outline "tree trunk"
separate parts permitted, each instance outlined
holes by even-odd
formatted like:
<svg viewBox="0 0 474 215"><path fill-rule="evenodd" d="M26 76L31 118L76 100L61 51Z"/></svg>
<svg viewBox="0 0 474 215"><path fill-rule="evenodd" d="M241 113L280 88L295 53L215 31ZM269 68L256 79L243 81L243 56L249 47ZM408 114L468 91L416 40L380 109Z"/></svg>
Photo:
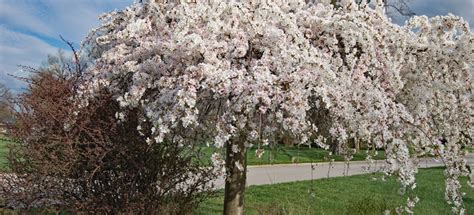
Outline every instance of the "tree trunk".
<svg viewBox="0 0 474 215"><path fill-rule="evenodd" d="M355 138L354 139L354 144L356 152L357 154L360 150L360 144L359 139Z"/></svg>
<svg viewBox="0 0 474 215"><path fill-rule="evenodd" d="M333 140L332 136L329 141L331 151L333 155L339 155L341 150L339 149L341 148L339 142L337 140Z"/></svg>
<svg viewBox="0 0 474 215"><path fill-rule="evenodd" d="M224 215L244 215L244 195L245 191L247 163L246 162L246 150L243 139L237 138L235 140L230 142L226 147L226 160L227 176L225 184L224 211ZM231 149L234 144L240 150L237 152L235 152ZM236 165L238 162L242 166L240 168Z"/></svg>

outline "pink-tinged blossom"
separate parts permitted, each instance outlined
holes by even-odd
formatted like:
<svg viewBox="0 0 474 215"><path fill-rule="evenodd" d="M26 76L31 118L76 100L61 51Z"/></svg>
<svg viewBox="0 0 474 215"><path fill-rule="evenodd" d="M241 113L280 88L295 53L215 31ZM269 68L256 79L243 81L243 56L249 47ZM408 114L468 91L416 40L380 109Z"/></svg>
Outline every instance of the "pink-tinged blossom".
<svg viewBox="0 0 474 215"><path fill-rule="evenodd" d="M154 126L149 134L149 144L167 141L185 145L199 138L212 141L217 148L232 143L233 139L244 137L247 148L256 142L266 144L284 132L300 144L316 144L328 150L329 139L346 149L348 140L355 138L377 148L387 148L387 173L397 175L404 188L415 188L416 166L408 148L414 148L417 154L435 153L446 163L446 197L456 213L463 213L459 176L466 173L463 146L469 144L473 135L472 83L474 39L466 22L452 15L432 18L415 17L402 27L390 22L383 13L382 1L374 8L366 4L357 5L353 0L340 1L341 7L336 8L326 0L316 4L307 4L301 0L284 2L214 1L203 3L160 4L152 2L133 5L125 10L103 15L103 25L95 32L101 32L95 44L104 50L90 74L88 84L80 87L78 94L85 98L78 103L84 107L99 89L105 88L113 93L123 109L139 107ZM411 212L418 198L409 198L405 212ZM211 161L222 168L224 160L214 154ZM117 119L125 119L124 113L117 113ZM256 150L256 154L262 157L263 151ZM240 169L245 168L239 163L234 164Z"/></svg>

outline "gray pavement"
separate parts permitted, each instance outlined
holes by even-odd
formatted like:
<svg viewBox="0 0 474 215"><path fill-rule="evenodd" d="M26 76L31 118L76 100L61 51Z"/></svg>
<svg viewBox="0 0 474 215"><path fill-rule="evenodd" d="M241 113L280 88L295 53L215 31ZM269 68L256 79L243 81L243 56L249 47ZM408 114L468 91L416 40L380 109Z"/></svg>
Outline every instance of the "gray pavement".
<svg viewBox="0 0 474 215"><path fill-rule="evenodd" d="M326 178L328 177L328 172L330 165L329 163L304 163L300 164L287 164L271 165L249 166L247 170L247 186L255 185L274 184L288 182ZM379 171L383 171L385 164L385 160L379 160L372 163L365 161L353 161L349 162L349 169L344 162L334 162L331 164L331 168L329 172L329 177L335 177L365 174ZM442 161L431 158L426 158L424 159L420 159L418 166L420 168L427 168L431 167L444 166ZM219 178L216 182L216 189L224 188L224 178ZM472 154L466 157L468 164L474 164L474 157Z"/></svg>

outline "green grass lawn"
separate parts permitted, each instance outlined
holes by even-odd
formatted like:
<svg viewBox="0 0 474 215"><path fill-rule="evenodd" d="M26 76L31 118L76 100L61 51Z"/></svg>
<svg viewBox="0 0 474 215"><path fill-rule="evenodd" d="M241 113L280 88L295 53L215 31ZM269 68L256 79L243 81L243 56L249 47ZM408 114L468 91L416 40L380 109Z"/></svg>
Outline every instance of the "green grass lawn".
<svg viewBox="0 0 474 215"><path fill-rule="evenodd" d="M391 210L395 214L394 210L397 206L404 205L407 197L398 195L399 184L394 178L390 178L385 181L380 180L381 174L376 174L378 180L373 180L374 175L364 175L316 180L278 184L274 185L250 186L246 192L246 214L352 214L382 214L386 209ZM415 209L415 214L451 214L451 206L444 201L444 177L442 168L420 169L417 178L417 187L415 191L420 200ZM221 190L216 197L209 199L202 204L195 213L200 214L222 214L223 194ZM462 178L463 193L465 191L464 202L468 214L474 214L474 189L466 186L466 178Z"/></svg>
<svg viewBox="0 0 474 215"><path fill-rule="evenodd" d="M7 166L7 157L9 149L8 150L7 144L9 143L6 138L0 135L0 172L6 170Z"/></svg>
<svg viewBox="0 0 474 215"><path fill-rule="evenodd" d="M329 156L329 152L319 148L311 148L303 146L299 147L276 146L272 147L264 147L265 152L261 158L257 158L255 150L258 148L249 148L247 157L248 161L248 165L280 164L300 163L319 162L328 162L330 158L338 161L342 161L345 159L340 155L333 155ZM8 142L5 137L0 137L0 170L5 169L6 167L6 157L8 153L7 143ZM202 152L201 157L204 163L210 163L211 154L215 152L222 152L225 148L219 149L212 146L208 147L204 146L201 148ZM365 160L367 155L365 150L361 150L360 152L355 154L353 160L357 161L361 160ZM385 159L384 151L378 151L378 153L375 157L375 159Z"/></svg>
<svg viewBox="0 0 474 215"><path fill-rule="evenodd" d="M473 146L469 146L465 148L467 149L466 150L470 153L474 153L474 147Z"/></svg>
<svg viewBox="0 0 474 215"><path fill-rule="evenodd" d="M266 147L264 149L265 151L262 157L258 158L256 155L256 148L252 148L248 150L247 159L248 165L278 164L300 163L319 162L326 162L330 161L326 158L333 159L336 161L342 161L344 160L343 156L339 155L335 155L329 156L329 152L324 150L320 148L299 147L277 146L272 147L274 148ZM210 158L210 155L214 152L221 152L226 149L217 149L213 147L203 147L202 150L204 154L203 158ZM361 150L360 152L355 154L353 160L358 161L365 160L367 155L365 150ZM375 159L385 159L384 151L379 151Z"/></svg>

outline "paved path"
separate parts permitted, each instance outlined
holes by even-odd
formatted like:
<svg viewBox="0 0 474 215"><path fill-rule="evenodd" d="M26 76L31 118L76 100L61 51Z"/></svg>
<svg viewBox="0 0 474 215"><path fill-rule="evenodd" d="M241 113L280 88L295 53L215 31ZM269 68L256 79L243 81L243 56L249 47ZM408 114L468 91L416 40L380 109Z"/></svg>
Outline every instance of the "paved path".
<svg viewBox="0 0 474 215"><path fill-rule="evenodd" d="M305 163L301 164L289 164L271 165L249 166L247 171L247 186L254 185L272 184L296 181L316 179L327 178L328 176L329 163L313 163L313 167L310 163ZM370 173L383 170L385 162L385 160L379 160L369 165L368 161L351 161L347 170L344 162L333 162L329 173L329 177L335 177L344 176L345 172L348 175L356 175ZM419 168L423 168L443 166L442 160L437 160L430 158L425 159L420 159ZM224 181L222 177L216 181L216 187L219 189L224 187ZM466 159L468 164L474 164L474 157L471 153Z"/></svg>

